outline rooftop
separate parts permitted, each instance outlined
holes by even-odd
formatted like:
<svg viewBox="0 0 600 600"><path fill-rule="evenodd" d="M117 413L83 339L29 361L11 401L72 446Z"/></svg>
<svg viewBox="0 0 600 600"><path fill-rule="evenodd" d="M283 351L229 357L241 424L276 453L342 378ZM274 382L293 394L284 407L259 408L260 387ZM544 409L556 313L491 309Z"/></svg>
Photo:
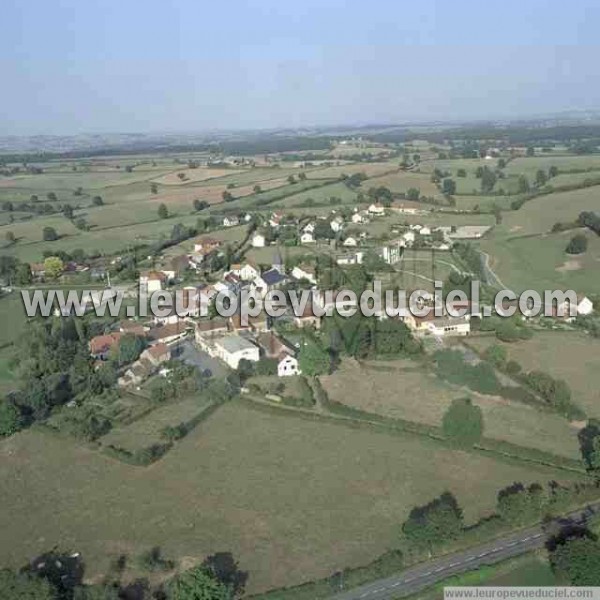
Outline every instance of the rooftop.
<svg viewBox="0 0 600 600"><path fill-rule="evenodd" d="M220 346L229 353L233 353L245 350L249 350L257 347L249 341L242 337L237 335L228 335L215 340L215 344Z"/></svg>

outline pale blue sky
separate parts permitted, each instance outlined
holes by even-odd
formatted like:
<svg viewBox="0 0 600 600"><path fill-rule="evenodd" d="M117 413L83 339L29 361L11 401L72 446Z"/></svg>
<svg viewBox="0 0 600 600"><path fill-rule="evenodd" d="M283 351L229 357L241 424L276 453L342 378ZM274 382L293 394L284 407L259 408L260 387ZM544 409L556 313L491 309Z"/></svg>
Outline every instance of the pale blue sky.
<svg viewBox="0 0 600 600"><path fill-rule="evenodd" d="M358 1L320 0L288 1L120 0L3 0L0 11L0 134L190 131L441 119L445 120L524 116L564 110L600 108L600 2L596 0L505 0L501 3L461 0L362 0Z"/></svg>

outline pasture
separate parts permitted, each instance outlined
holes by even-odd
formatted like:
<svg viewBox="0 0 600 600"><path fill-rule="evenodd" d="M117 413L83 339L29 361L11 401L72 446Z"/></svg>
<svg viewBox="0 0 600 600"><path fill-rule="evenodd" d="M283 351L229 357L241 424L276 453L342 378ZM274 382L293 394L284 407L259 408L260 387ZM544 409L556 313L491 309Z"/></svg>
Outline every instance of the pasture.
<svg viewBox="0 0 600 600"><path fill-rule="evenodd" d="M112 445L133 452L148 447L153 444L164 442L161 432L167 427L174 427L183 422L187 422L204 410L208 405L205 400L199 397L189 397L164 404L143 417L127 425L120 426L112 430L99 441L105 446Z"/></svg>
<svg viewBox="0 0 600 600"><path fill-rule="evenodd" d="M554 155L548 156L541 155L532 157L519 157L512 160L508 163L505 170L508 175L517 175L524 174L532 181L535 177L537 170L541 169L547 172L551 166L556 166L560 171L581 170L600 170L600 156L596 155L586 155L580 156L570 155L558 156ZM593 176L594 172L589 174Z"/></svg>
<svg viewBox="0 0 600 600"><path fill-rule="evenodd" d="M572 191L554 193L529 200L518 210L504 213L503 224L497 227L481 244L483 250L491 255L493 268L503 282L517 292L527 289L572 289L584 293L600 293L600 280L596 275L600 259L600 238L589 231L585 232L589 246L585 253L573 256L566 254L565 249L571 237L579 231L575 230L558 233L549 233L556 222L570 223L576 220L581 211L600 211L600 186Z"/></svg>
<svg viewBox="0 0 600 600"><path fill-rule="evenodd" d="M595 294L600 293L600 280L597 276L600 258L600 238L587 232L588 248L585 253L578 255L568 255L565 251L567 244L576 231L567 232L532 236L520 236L501 238L492 237L483 241L481 245L482 249L491 255L491 266L504 284L517 293L530 289L538 290L573 289L579 293Z"/></svg>
<svg viewBox="0 0 600 600"><path fill-rule="evenodd" d="M398 163L383 162L381 163L361 163L340 165L314 169L307 173L307 177L320 179L339 178L343 175L352 175L355 173L364 173L369 179L389 172L398 171Z"/></svg>
<svg viewBox="0 0 600 600"><path fill-rule="evenodd" d="M563 417L550 413L541 412L531 407L498 397L484 396L441 381L432 373L409 361L397 361L371 364L367 366L348 360L343 362L341 368L331 375L320 378L332 399L353 407L394 418L440 426L444 414L454 399L465 395L473 397L474 403L481 407L484 419L484 436L573 458L581 457L576 432Z"/></svg>
<svg viewBox="0 0 600 600"><path fill-rule="evenodd" d="M532 339L512 344L503 344L507 350L509 359L518 361L525 371L542 370L557 378L563 378L570 386L573 400L582 407L589 417L600 418L600 340L580 332L548 331L546 332L537 332ZM482 351L490 344L494 342L493 338L479 338L473 337L468 340L470 345Z"/></svg>
<svg viewBox="0 0 600 600"><path fill-rule="evenodd" d="M3 293L0 297L0 347L10 344L18 340L24 330L27 319L20 292L14 291L10 293Z"/></svg>
<svg viewBox="0 0 600 600"><path fill-rule="evenodd" d="M363 187L376 187L383 186L389 189L393 193L405 193L411 188L419 189L422 195L432 197L442 197L436 185L431 182L429 175L419 173L410 171L400 171L376 177L375 177L363 183Z"/></svg>
<svg viewBox="0 0 600 600"><path fill-rule="evenodd" d="M327 203L332 197L341 199L343 203L355 203L356 201L358 192L335 180L331 180L330 184L296 193L289 196L282 200L273 203L269 208L295 209L304 205L311 200L316 204ZM363 182L363 188L369 183Z"/></svg>
<svg viewBox="0 0 600 600"><path fill-rule="evenodd" d="M242 170L231 169L227 168L219 168L200 167L192 169L186 167L150 180L154 183L165 185L186 185L189 183L217 179L224 176L233 175L243 172Z"/></svg>
<svg viewBox="0 0 600 600"><path fill-rule="evenodd" d="M469 524L493 511L498 490L516 481L544 481L550 476L534 467L499 463L487 457L452 450L422 439L396 436L251 409L237 401L222 407L174 447L164 459L145 469L127 465L69 441L30 429L0 442L0 480L2 488L0 563L17 568L39 553L58 545L64 551L81 551L87 566L86 578L94 578L107 571L110 560L123 553L132 558L156 544L170 557L190 566L215 551L232 551L243 569L249 571L248 593L322 577L347 566L364 564L396 544L399 527L413 506L425 503L447 490L455 494ZM131 570L129 576L141 575Z"/></svg>

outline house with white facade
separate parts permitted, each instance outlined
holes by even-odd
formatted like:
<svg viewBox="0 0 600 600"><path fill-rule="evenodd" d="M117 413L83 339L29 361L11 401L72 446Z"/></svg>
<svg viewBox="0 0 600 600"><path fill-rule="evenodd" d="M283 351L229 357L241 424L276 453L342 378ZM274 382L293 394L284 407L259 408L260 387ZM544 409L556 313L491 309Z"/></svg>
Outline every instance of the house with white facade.
<svg viewBox="0 0 600 600"><path fill-rule="evenodd" d="M343 241L343 246L348 247L355 247L358 245L358 241L355 237L351 236L349 236Z"/></svg>
<svg viewBox="0 0 600 600"><path fill-rule="evenodd" d="M239 224L239 218L236 216L225 216L223 219L223 226L228 227L238 226Z"/></svg>
<svg viewBox="0 0 600 600"><path fill-rule="evenodd" d="M386 263L391 265L395 264L399 261L402 256L403 250L405 244L404 240L395 240L397 241L392 241L381 247L380 254L382 258Z"/></svg>
<svg viewBox="0 0 600 600"><path fill-rule="evenodd" d="M140 273L139 283L141 290L142 288L149 294L162 290L163 286L167 282L167 277L164 273L157 271L148 271Z"/></svg>
<svg viewBox="0 0 600 600"><path fill-rule="evenodd" d="M298 361L294 356L290 355L282 355L277 365L277 373L279 377L289 376L293 376L301 374Z"/></svg>
<svg viewBox="0 0 600 600"><path fill-rule="evenodd" d="M363 211L357 211L359 212L354 212L354 213L351 218L352 223L357 224L365 224L369 222L369 219L367 214Z"/></svg>
<svg viewBox="0 0 600 600"><path fill-rule="evenodd" d="M305 264L295 265L291 272L292 277L299 280L304 279L316 285L317 284L317 280L315 268L313 266Z"/></svg>
<svg viewBox="0 0 600 600"><path fill-rule="evenodd" d="M378 203L372 203L368 208L368 212L370 215L377 216L384 216L385 214L385 208L382 204Z"/></svg>
<svg viewBox="0 0 600 600"><path fill-rule="evenodd" d="M242 358L256 363L260 358L259 348L254 344L245 338L234 334L221 337L214 340L213 347L214 356L224 361L227 365L233 369L237 369Z"/></svg>
<svg viewBox="0 0 600 600"><path fill-rule="evenodd" d="M313 233L305 231L301 234L300 239L300 243L303 244L310 244L315 243L315 239Z"/></svg>
<svg viewBox="0 0 600 600"><path fill-rule="evenodd" d="M265 236L260 233L255 233L252 238L251 243L253 247L265 247L266 245L266 240Z"/></svg>
<svg viewBox="0 0 600 600"><path fill-rule="evenodd" d="M402 238L407 246L410 247L414 242L416 238L415 232L411 231L406 231L402 236Z"/></svg>
<svg viewBox="0 0 600 600"><path fill-rule="evenodd" d="M330 226L332 230L336 233L342 230L344 225L344 219L340 216L333 218L330 222Z"/></svg>

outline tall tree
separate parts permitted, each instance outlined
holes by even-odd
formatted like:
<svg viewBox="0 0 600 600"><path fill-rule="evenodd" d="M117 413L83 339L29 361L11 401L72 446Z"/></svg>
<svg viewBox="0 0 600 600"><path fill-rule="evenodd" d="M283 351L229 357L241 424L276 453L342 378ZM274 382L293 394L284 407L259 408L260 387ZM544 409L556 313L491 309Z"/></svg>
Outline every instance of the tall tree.
<svg viewBox="0 0 600 600"><path fill-rule="evenodd" d="M331 358L328 352L324 349L315 340L306 340L301 347L299 357L299 365L303 374L309 376L314 376L326 374L330 371L331 365Z"/></svg>
<svg viewBox="0 0 600 600"><path fill-rule="evenodd" d="M469 447L476 443L480 440L483 433L483 417L481 409L477 406L472 404L471 398L462 398L454 400L444 415L442 425L444 434L458 445L462 447Z"/></svg>
<svg viewBox="0 0 600 600"><path fill-rule="evenodd" d="M555 571L567 579L573 586L600 586L600 541L587 537L579 537L577 538L570 538L557 545L550 555L551 563Z"/></svg>
<svg viewBox="0 0 600 600"><path fill-rule="evenodd" d="M164 203L161 203L158 208L157 213L159 217L159 218L164 219L168 218L169 214L167 207Z"/></svg>

